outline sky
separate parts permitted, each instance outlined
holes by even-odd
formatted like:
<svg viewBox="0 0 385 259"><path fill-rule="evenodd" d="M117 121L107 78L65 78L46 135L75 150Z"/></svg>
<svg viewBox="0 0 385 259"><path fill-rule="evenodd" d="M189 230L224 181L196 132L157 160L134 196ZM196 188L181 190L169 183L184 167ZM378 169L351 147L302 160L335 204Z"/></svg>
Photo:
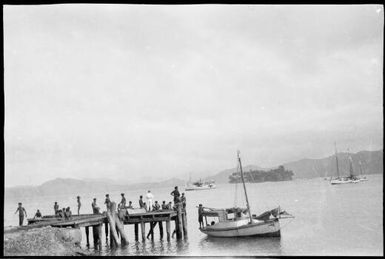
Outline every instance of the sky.
<svg viewBox="0 0 385 259"><path fill-rule="evenodd" d="M4 6L5 186L36 185L55 178L107 178L131 182L141 182L163 180L173 177L184 179L212 175L222 170L236 167L236 151L240 149L243 165L252 164L264 167L270 167L304 158L321 158L333 154L335 140L339 151L379 150L383 148L383 39L384 11L381 5L300 6L268 5L142 5L58 4L54 5Z"/></svg>

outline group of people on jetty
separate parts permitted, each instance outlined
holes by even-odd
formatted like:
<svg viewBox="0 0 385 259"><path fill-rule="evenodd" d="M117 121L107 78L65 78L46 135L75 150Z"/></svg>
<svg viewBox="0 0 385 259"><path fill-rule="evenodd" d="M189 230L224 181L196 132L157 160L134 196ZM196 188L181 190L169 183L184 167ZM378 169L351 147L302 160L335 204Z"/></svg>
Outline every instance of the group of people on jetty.
<svg viewBox="0 0 385 259"><path fill-rule="evenodd" d="M161 205L156 199L154 202L154 196L149 189L145 195L146 201L143 200L143 195L140 195L138 204L140 209L144 209L146 212L166 210L176 210L176 206L180 204L185 212L186 206L186 197L184 193L180 194L177 186L175 186L173 191L170 194L173 196L174 206L170 200L167 204L165 200L163 200ZM54 213L55 217L59 217L68 220L72 218L72 212L70 207L64 207L60 210L58 202L54 201ZM121 192L121 200L118 206L118 210L126 209L126 213L128 213L127 209L135 209L131 200L127 205L126 201L125 194ZM21 202L19 202L18 207L15 213L19 212L19 226L23 226L24 216L27 217L27 213ZM93 197L92 208L93 214L97 214L101 213L100 208L97 204L97 199ZM110 207L112 202L108 193L106 196L104 204L106 205L107 211ZM81 203L80 196L77 196L77 214L80 215ZM38 208L35 214L34 219L42 219L42 214Z"/></svg>

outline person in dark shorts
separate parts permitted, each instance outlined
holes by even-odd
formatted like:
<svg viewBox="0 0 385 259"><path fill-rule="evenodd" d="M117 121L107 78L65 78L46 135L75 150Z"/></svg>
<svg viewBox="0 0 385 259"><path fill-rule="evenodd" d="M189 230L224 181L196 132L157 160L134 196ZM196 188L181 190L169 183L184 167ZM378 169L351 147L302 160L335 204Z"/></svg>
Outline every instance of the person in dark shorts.
<svg viewBox="0 0 385 259"><path fill-rule="evenodd" d="M42 215L40 211L39 212L39 208L35 214L34 219L41 219L42 217Z"/></svg>
<svg viewBox="0 0 385 259"><path fill-rule="evenodd" d="M175 186L174 190L170 193L173 197L174 195L174 205L176 200L180 195L180 194L178 190L178 186Z"/></svg>
<svg viewBox="0 0 385 259"><path fill-rule="evenodd" d="M105 197L105 203L103 203L107 205L106 206L107 210L109 210L110 202L111 202L109 196L109 194L107 194L105 195L106 199Z"/></svg>
<svg viewBox="0 0 385 259"><path fill-rule="evenodd" d="M186 197L184 193L182 193L181 200L183 207L182 206L183 210L185 210L186 206Z"/></svg>
<svg viewBox="0 0 385 259"><path fill-rule="evenodd" d="M121 193L122 198L120 204L120 208L124 209L126 206L126 198L124 197L124 193Z"/></svg>
<svg viewBox="0 0 385 259"><path fill-rule="evenodd" d="M77 196L77 206L78 210L77 208L78 216L80 214L80 210L81 206L80 196Z"/></svg>
<svg viewBox="0 0 385 259"><path fill-rule="evenodd" d="M96 198L93 198L92 208L93 212L93 214L99 214L99 212L100 208L97 206L96 202Z"/></svg>
<svg viewBox="0 0 385 259"><path fill-rule="evenodd" d="M140 208L144 208L145 206L143 201L143 197L144 196L140 195L139 204Z"/></svg>
<svg viewBox="0 0 385 259"><path fill-rule="evenodd" d="M168 208L166 203L164 202L166 201L163 201L161 207L162 210L167 210Z"/></svg>
<svg viewBox="0 0 385 259"><path fill-rule="evenodd" d="M202 216L203 212L203 208L202 204L199 204L198 210L198 214L199 228L200 228L204 227L203 220L203 214Z"/></svg>
<svg viewBox="0 0 385 259"><path fill-rule="evenodd" d="M24 216L24 214L26 218L27 217L27 213L24 207L22 207L22 203L20 201L18 204L18 207L15 213L15 215L18 211L19 213L19 226L22 226L23 224Z"/></svg>
<svg viewBox="0 0 385 259"><path fill-rule="evenodd" d="M54 207L55 215L58 215L59 207L60 206L56 203L58 202L54 202Z"/></svg>

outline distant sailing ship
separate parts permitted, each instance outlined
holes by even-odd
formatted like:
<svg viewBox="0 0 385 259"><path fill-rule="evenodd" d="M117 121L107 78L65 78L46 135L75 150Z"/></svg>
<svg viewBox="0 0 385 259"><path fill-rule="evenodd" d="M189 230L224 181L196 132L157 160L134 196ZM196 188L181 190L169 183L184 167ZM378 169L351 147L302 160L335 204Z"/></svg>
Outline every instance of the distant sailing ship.
<svg viewBox="0 0 385 259"><path fill-rule="evenodd" d="M208 181L203 182L201 179L199 181L193 182L191 180L191 176L190 174L190 178L188 183L186 184L185 191L203 190L214 189L216 188L215 182L214 180Z"/></svg>
<svg viewBox="0 0 385 259"><path fill-rule="evenodd" d="M352 162L352 158L350 154L348 152L349 168L349 176L343 177L340 176L339 169L337 152L336 143L335 144L335 148L336 164L337 178L333 179L331 177L330 183L333 185L339 184L354 183L358 183L361 181L367 180L365 179L367 178L358 178L358 177L354 175Z"/></svg>
<svg viewBox="0 0 385 259"><path fill-rule="evenodd" d="M257 217L257 216L251 214L244 178L240 156L238 150L238 159L246 202L248 208L242 208L236 207L224 209L218 209L203 207L202 215L206 220L206 226L200 228L200 231L209 236L220 237L235 237L258 236L262 236L281 237L280 229L281 229L279 220L282 218L293 218L293 216L285 212L280 210L280 207L263 213ZM207 217L211 217L218 218L218 222L213 221L210 225L207 222Z"/></svg>

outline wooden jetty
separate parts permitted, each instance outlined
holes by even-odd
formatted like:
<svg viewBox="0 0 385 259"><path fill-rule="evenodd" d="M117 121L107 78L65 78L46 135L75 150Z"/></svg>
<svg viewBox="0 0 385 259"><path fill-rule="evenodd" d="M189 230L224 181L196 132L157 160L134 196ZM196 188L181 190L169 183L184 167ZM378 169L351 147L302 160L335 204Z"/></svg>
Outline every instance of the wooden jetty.
<svg viewBox="0 0 385 259"><path fill-rule="evenodd" d="M58 227L85 228L87 246L89 246L89 228L93 227L93 238L95 248L101 248L102 240L103 223L107 243L110 235L110 245L115 246L120 243L124 245L128 243L128 239L124 229L124 225L134 225L135 241L139 241L139 224L141 229L141 235L143 243L148 237L154 238L154 228L158 225L161 240L163 237L163 222L166 222L166 227L167 241L170 241L171 234L171 222L174 221L175 225L176 238L181 240L183 232L183 237L187 239L187 218L186 211L182 209L182 205L177 205L175 210L163 210L139 213L127 213L125 209L116 211L114 202L112 202L108 210L100 214L87 214L73 215L68 220L54 215L45 216L40 219L28 219L28 226L24 226L23 229L42 227L47 226ZM149 223L149 232L146 237L146 223Z"/></svg>

